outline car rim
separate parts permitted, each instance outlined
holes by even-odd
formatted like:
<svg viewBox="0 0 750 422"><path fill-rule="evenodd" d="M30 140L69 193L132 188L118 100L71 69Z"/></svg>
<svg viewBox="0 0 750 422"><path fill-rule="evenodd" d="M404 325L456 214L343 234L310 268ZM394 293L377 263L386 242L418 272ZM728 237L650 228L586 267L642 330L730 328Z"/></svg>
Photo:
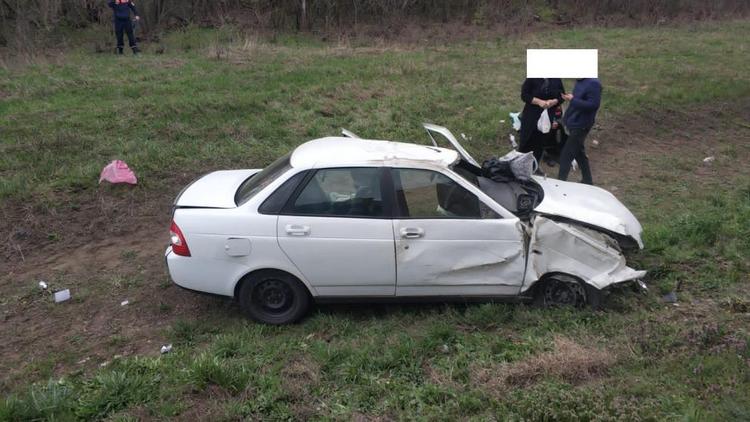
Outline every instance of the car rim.
<svg viewBox="0 0 750 422"><path fill-rule="evenodd" d="M582 286L576 282L566 282L554 279L547 281L544 292L544 298L545 304L552 306L577 306L582 305L585 301L585 293Z"/></svg>
<svg viewBox="0 0 750 422"><path fill-rule="evenodd" d="M271 314L282 314L291 308L293 301L293 293L287 284L279 280L273 279L266 279L257 284L252 293L252 302L265 312Z"/></svg>

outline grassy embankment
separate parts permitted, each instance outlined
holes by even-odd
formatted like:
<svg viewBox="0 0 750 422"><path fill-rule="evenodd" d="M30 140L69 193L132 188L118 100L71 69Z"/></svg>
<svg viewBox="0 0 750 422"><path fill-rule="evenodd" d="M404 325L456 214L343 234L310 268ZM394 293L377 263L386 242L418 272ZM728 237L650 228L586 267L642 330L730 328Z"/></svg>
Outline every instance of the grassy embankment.
<svg viewBox="0 0 750 422"><path fill-rule="evenodd" d="M30 371L27 385L5 386L12 393L0 405L0 419L168 417L350 418L355 415L438 419L475 418L582 419L637 418L719 420L750 418L750 377L747 321L750 243L750 179L747 123L731 111L717 114L714 131L695 126L696 138L673 143L674 116L696 116L685 110L713 113L718 104L747 109L750 90L747 44L750 28L746 21L677 28L568 30L513 39L429 47L338 47L295 38L273 43L245 40L229 31L172 33L164 55L148 52L137 59L72 51L58 64L0 70L0 201L14 205L26 201L67 212L59 197L74 200L93 187L102 164L122 157L138 172L142 191L175 193L175 173L198 174L206 169L260 166L304 140L335 133L343 126L365 137L424 141L419 122L431 120L473 137L468 146L479 158L506 150L507 122L498 135L498 121L519 108L518 87L524 72L525 47L599 47L601 76L606 88L602 126L625 120L645 140L665 141L663 148L632 141L650 153L607 148L630 137L623 129L598 132L603 149L616 154L617 169L598 169L604 187L611 186L644 222L646 251L631 257L631 263L650 270L651 296L620 291L605 312L534 309L516 305L322 308L297 326L269 328L243 320L235 311L218 310L174 323L167 336L176 344L174 354L123 358L93 373L75 372L48 381ZM681 307L660 304L659 294L671 289L681 281ZM707 151L718 157L710 171L696 171ZM655 112L658 124L644 116Z"/></svg>

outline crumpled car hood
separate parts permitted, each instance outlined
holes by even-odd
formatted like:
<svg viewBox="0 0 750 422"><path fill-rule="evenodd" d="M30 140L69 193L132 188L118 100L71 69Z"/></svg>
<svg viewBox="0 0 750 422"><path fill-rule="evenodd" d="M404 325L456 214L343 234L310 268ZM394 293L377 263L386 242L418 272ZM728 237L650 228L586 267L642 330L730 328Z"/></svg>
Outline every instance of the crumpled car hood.
<svg viewBox="0 0 750 422"><path fill-rule="evenodd" d="M607 230L622 235L631 237L636 241L640 248L643 248L643 243L641 238L642 228L635 216L613 195L608 191L594 186L535 176L534 180L544 189L544 200L533 210L538 213L562 217Z"/></svg>

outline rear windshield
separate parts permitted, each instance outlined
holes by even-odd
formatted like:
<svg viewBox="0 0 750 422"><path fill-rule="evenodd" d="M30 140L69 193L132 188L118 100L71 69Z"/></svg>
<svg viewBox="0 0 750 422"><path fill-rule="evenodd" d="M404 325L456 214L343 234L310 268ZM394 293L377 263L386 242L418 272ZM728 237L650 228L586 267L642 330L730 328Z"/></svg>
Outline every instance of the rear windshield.
<svg viewBox="0 0 750 422"><path fill-rule="evenodd" d="M291 153L290 153L278 159L261 171L251 176L242 183L235 194L235 203L239 206L246 202L281 175L291 169L290 160Z"/></svg>

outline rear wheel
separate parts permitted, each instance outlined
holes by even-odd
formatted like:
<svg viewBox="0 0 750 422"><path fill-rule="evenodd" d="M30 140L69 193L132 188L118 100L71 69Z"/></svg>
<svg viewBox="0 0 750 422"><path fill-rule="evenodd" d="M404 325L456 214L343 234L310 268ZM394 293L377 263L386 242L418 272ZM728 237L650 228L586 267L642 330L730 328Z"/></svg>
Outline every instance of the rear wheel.
<svg viewBox="0 0 750 422"><path fill-rule="evenodd" d="M563 274L556 274L550 276L539 282L540 283L536 290L535 299L536 304L546 307L557 307L570 306L580 308L588 304L597 309L600 304L600 291L592 286L586 285L577 278Z"/></svg>
<svg viewBox="0 0 750 422"><path fill-rule="evenodd" d="M239 292L239 303L244 312L250 317L257 321L269 324L277 325L293 323L301 318L309 308L310 300L308 292L302 283L294 277L286 273L274 271L264 271L251 275L242 285Z"/></svg>

